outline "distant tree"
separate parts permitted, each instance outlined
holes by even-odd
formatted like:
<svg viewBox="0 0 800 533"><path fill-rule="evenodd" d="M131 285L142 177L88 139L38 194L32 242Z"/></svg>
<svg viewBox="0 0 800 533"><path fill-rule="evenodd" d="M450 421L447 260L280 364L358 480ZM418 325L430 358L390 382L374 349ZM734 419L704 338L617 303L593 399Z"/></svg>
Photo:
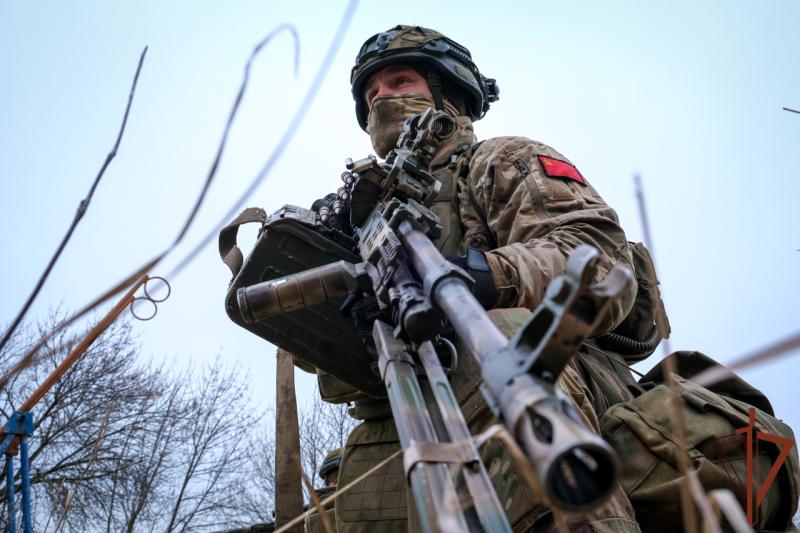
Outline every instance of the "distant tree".
<svg viewBox="0 0 800 533"><path fill-rule="evenodd" d="M246 445L261 419L251 409L246 379L237 371L225 368L219 356L209 367L178 372L142 359L128 323L119 323L106 332L40 402L33 411L36 428L30 443L36 531L48 528L71 531L158 531L218 530L231 525L251 523L259 516L243 504L239 495L252 476L251 453ZM83 335L61 333L47 344L38 365L20 374L0 395L0 413L7 418L57 364ZM0 370L6 369L58 319L54 316L40 328L25 327L0 355ZM0 522L7 523L5 485L0 490Z"/></svg>
<svg viewBox="0 0 800 533"><path fill-rule="evenodd" d="M257 429L252 432L249 444L249 461L251 472L247 477L241 491L242 501L248 515L254 517L254 522L267 523L274 520L275 494L275 450L274 427L275 421L274 410L269 408L264 419Z"/></svg>
<svg viewBox="0 0 800 533"><path fill-rule="evenodd" d="M325 455L329 452L345 445L347 437L358 422L347 414L348 406L344 404L332 404L322 401L319 394L314 393L312 402L306 407L300 409L299 418L301 453L301 460L303 468L307 475L314 480L315 484L319 483L318 472Z"/></svg>
<svg viewBox="0 0 800 533"><path fill-rule="evenodd" d="M316 390L310 403L299 408L299 423L301 447L301 460L302 468L316 486L322 486L317 472L327 452L343 447L350 432L358 422L347 414L348 406L344 404L331 404L322 401ZM251 454L250 458L252 473L244 493L249 514L258 516L258 522L265 523L272 521L275 502L275 466L274 411L268 410L260 430L254 435L250 445ZM308 494L304 495L308 503Z"/></svg>
<svg viewBox="0 0 800 533"><path fill-rule="evenodd" d="M275 478L274 463L274 410L268 409L263 417L251 408L248 378L237 370L226 368L219 356L207 367L177 371L142 356L129 323L118 322L102 335L33 410L35 430L30 442L31 476L35 531L125 532L144 531L217 531L273 519ZM301 459L304 470L317 486L319 466L327 452L343 446L356 421L347 415L347 405L328 405L315 394L311 403L300 409ZM38 363L20 374L0 394L0 413L5 421L81 339L84 333L60 332L43 347ZM55 324L60 317L57 313L39 326L24 325L0 354L0 373L9 367ZM5 530L8 519L5 503L7 496L4 483L0 485L0 529Z"/></svg>
<svg viewBox="0 0 800 533"><path fill-rule="evenodd" d="M112 476L117 469L119 461L119 450L130 434L142 429L147 422L137 416L148 399L159 394L160 378L158 372L137 366L137 356L129 325L121 323L114 326L89 349L83 359L55 385L33 410L35 427L34 436L30 441L31 477L37 518L54 521L58 519L57 509L70 500L76 517L84 513L84 502L101 500L106 494L97 480ZM48 342L41 352L40 362L17 376L0 395L0 413L6 420L15 409L55 367L74 345L80 336L61 332ZM58 320L54 314L47 323L38 327L24 326L0 355L0 369L5 370ZM104 437L96 448L97 440L104 425ZM3 484L0 499L4 503L7 496ZM72 497L79 488L79 498ZM5 522L8 518L4 513L1 519Z"/></svg>

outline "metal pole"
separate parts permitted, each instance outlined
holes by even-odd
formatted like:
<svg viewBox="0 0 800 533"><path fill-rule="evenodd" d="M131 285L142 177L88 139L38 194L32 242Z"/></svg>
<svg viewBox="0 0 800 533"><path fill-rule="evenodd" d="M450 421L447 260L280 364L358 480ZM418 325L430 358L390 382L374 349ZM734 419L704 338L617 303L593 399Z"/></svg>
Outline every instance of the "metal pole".
<svg viewBox="0 0 800 533"><path fill-rule="evenodd" d="M13 455L7 453L5 456L6 458L6 479L8 524L7 533L16 533L15 489Z"/></svg>
<svg viewBox="0 0 800 533"><path fill-rule="evenodd" d="M7 451L16 438L16 436L12 434L6 434L3 438L2 444L0 444L0 454L6 454Z"/></svg>
<svg viewBox="0 0 800 533"><path fill-rule="evenodd" d="M20 440L20 466L22 491L23 533L33 533L32 520L31 503L29 450L27 438L23 437Z"/></svg>

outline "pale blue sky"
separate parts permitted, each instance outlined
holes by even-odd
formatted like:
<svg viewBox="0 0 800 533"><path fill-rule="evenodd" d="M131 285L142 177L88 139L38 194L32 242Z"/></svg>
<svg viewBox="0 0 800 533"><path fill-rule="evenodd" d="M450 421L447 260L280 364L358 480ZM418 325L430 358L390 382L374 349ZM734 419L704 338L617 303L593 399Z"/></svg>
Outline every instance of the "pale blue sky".
<svg viewBox="0 0 800 533"><path fill-rule="evenodd" d="M642 172L675 348L698 349L724 362L798 329L800 247L797 174L800 116L780 110L784 106L800 108L800 73L798 69L800 6L797 2L442 2L406 1L393 8L386 2L363 2L317 101L274 173L247 203L272 211L284 203L304 205L336 188L345 157L362 157L372 150L355 121L348 83L350 63L364 38L400 22L436 27L469 48L484 74L498 79L502 98L476 127L479 136L526 135L551 145L571 159L619 214L630 239L642 239L631 175ZM122 147L100 186L90 209L29 316L41 318L52 305L76 309L172 241L193 201L210 163L250 48L282 21L296 24L302 41L300 77L293 80L289 37L278 38L254 65L253 78L217 178L188 242L194 242L216 221L262 165L314 74L344 8L344 2L135 2L28 3L4 1L0 3L0 224L6 229L0 233L0 321L8 322L20 307L65 230L116 135L139 52L146 43L150 47ZM137 326L146 352L184 362L209 360L220 350L231 363L249 367L257 397L270 404L274 394L274 348L229 323L221 306L229 275L212 245L173 283L173 294L154 321ZM796 357L743 374L772 398L779 416L800 428L794 393L800 358ZM309 396L314 381L300 377L301 395Z"/></svg>

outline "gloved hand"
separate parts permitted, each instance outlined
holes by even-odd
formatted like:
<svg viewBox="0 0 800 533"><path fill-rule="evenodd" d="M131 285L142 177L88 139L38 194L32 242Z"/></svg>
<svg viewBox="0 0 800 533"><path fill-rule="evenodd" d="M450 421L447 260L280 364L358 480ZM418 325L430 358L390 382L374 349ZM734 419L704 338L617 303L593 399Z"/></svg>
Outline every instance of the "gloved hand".
<svg viewBox="0 0 800 533"><path fill-rule="evenodd" d="M316 212L325 226L331 228L338 230L348 235L352 235L353 231L350 222L350 212L348 204L340 207L340 212L336 214L334 206L335 202L339 201L337 193L330 193L324 197L316 200L311 205L311 210Z"/></svg>
<svg viewBox="0 0 800 533"><path fill-rule="evenodd" d="M357 290L348 295L340 307L339 311L342 316L350 315L354 321L357 335L363 338L371 338L372 334L372 328L374 321L382 316L382 311L379 306L376 296L371 293L367 294L363 291Z"/></svg>
<svg viewBox="0 0 800 533"><path fill-rule="evenodd" d="M446 257L447 260L466 271L475 281L471 288L473 294L481 305L486 309L493 308L497 300L497 293L496 288L491 270L484 252L480 250L472 248L468 248L465 256L450 256Z"/></svg>
<svg viewBox="0 0 800 533"><path fill-rule="evenodd" d="M328 193L325 197L315 200L311 206L311 210L319 214L320 208L325 207L329 207L332 202L337 198L337 193Z"/></svg>

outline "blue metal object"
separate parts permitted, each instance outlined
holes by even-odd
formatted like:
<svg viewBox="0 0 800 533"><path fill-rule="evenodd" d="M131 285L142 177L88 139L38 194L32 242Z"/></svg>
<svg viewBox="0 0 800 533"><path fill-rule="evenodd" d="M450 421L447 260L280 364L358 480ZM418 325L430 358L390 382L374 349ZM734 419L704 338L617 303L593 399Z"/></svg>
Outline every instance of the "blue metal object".
<svg viewBox="0 0 800 533"><path fill-rule="evenodd" d="M17 531L15 502L16 490L14 468L15 443L19 442L22 499L23 529L24 533L33 533L32 522L30 485L29 452L27 440L33 433L33 419L30 412L16 411L9 419L5 428L5 436L0 447L0 453L5 454L8 523L7 532L13 533Z"/></svg>
<svg viewBox="0 0 800 533"><path fill-rule="evenodd" d="M14 471L14 466L13 455L6 454L6 482L7 494L8 530L9 533L16 533L15 494Z"/></svg>
<svg viewBox="0 0 800 533"><path fill-rule="evenodd" d="M11 442L15 440L16 436L12 435L6 434L3 439L2 445L1 443L0 446L0 454L4 454L11 443Z"/></svg>
<svg viewBox="0 0 800 533"><path fill-rule="evenodd" d="M28 443L26 438L22 438L20 445L20 466L22 490L22 499L23 529L24 533L33 533L31 510L30 472L29 467Z"/></svg>

